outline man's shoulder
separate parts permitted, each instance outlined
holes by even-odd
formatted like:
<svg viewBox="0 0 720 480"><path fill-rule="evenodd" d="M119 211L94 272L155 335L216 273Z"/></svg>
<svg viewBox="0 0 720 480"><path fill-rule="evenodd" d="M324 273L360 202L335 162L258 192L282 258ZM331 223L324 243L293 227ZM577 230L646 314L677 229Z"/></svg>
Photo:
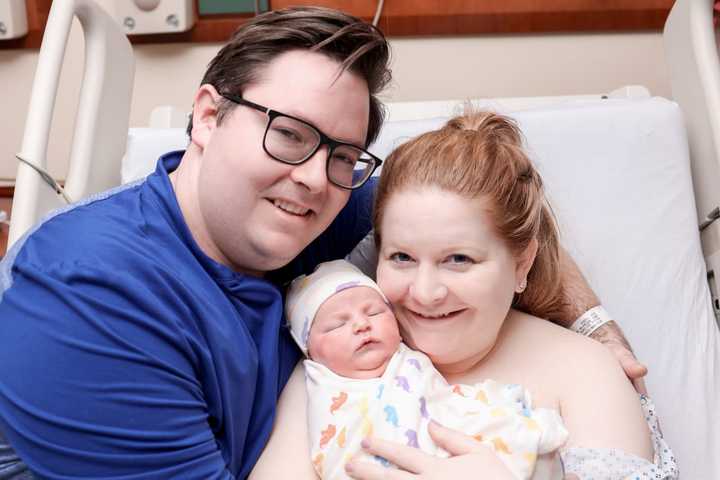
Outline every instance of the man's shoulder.
<svg viewBox="0 0 720 480"><path fill-rule="evenodd" d="M13 264L34 265L39 268L49 269L59 264L72 265L86 265L98 268L104 265L111 269L119 263L127 268L131 258L141 256L147 258L152 251L163 248L158 239L148 235L146 214L147 205L141 205L139 188L135 186L126 188L115 193L57 211L45 219L25 236L19 240L17 245L7 254Z"/></svg>
<svg viewBox="0 0 720 480"><path fill-rule="evenodd" d="M201 300L215 307L210 299L214 286L184 240L162 216L147 210L153 208L150 202L141 202L139 192L129 189L91 202L73 206L50 216L12 247L0 264L0 308L7 315L22 316L29 299L42 309L37 318L62 315L86 319L95 315L105 318L133 318L137 325L169 324L179 319L193 319L192 308L202 311Z"/></svg>

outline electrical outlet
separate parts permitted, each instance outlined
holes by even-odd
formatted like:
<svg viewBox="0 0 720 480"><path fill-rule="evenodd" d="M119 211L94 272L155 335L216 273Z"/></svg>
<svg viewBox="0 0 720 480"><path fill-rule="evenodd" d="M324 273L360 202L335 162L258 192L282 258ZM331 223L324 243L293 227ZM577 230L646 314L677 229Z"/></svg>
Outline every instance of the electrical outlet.
<svg viewBox="0 0 720 480"><path fill-rule="evenodd" d="M0 0L0 40L19 38L27 34L28 30L27 15L25 0Z"/></svg>
<svg viewBox="0 0 720 480"><path fill-rule="evenodd" d="M193 6L193 0L94 0L99 4L117 21L125 32L130 35L183 32L191 29L195 22L195 18Z"/></svg>

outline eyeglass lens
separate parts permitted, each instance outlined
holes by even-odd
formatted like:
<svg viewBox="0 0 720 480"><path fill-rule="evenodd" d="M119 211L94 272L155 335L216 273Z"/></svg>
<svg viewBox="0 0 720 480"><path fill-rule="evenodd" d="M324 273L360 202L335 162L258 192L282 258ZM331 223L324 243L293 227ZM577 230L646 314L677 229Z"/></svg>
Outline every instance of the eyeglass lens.
<svg viewBox="0 0 720 480"><path fill-rule="evenodd" d="M278 116L273 118L268 126L265 138L265 147L269 154L284 162L291 163L299 163L305 160L317 147L321 141L318 131L309 125L289 117L283 116ZM328 179L334 183L347 187L352 187L363 183L372 172L375 161L366 151L350 145L342 144L335 147L329 160L327 168Z"/></svg>

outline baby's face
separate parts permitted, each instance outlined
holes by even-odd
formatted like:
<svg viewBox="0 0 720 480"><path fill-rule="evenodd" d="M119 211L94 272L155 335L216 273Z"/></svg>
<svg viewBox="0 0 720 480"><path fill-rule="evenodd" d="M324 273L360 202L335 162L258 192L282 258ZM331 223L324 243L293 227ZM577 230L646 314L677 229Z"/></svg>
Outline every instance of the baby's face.
<svg viewBox="0 0 720 480"><path fill-rule="evenodd" d="M400 336L395 316L380 294L370 287L352 287L334 294L321 305L317 312L309 334L308 347L310 358L326 366L339 375L358 379L375 378L381 376L400 343Z"/></svg>

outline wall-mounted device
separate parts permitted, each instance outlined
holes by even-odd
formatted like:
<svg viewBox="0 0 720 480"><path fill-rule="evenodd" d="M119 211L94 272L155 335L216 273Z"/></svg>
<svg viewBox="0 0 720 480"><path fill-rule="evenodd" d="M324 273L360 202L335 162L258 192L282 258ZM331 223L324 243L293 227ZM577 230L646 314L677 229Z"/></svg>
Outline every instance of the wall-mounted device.
<svg viewBox="0 0 720 480"><path fill-rule="evenodd" d="M25 0L0 0L0 40L11 39L22 37L28 33L27 13Z"/></svg>
<svg viewBox="0 0 720 480"><path fill-rule="evenodd" d="M229 14L258 14L269 10L268 0L198 0L198 9L200 15Z"/></svg>
<svg viewBox="0 0 720 480"><path fill-rule="evenodd" d="M187 31L195 24L195 14L193 6L193 0L99 0L98 2L120 24L126 33L130 35L143 34L171 33Z"/></svg>

